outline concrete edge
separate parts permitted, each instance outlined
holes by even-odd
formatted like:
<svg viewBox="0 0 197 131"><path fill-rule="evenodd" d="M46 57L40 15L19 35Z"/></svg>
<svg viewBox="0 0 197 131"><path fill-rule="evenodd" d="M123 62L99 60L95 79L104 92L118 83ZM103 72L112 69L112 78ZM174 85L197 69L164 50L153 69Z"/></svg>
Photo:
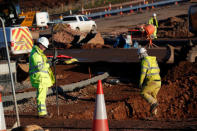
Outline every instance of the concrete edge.
<svg viewBox="0 0 197 131"><path fill-rule="evenodd" d="M59 87L65 92L70 91L76 90L74 89L80 88L86 86L90 84L96 83L98 80L102 80L107 78L110 75L106 72L102 74L94 77L90 79L85 80L75 83L74 83L67 85L63 85ZM19 101L25 99L34 97L35 99L36 95L36 91L32 91L30 92L20 93L16 94L16 98L18 102ZM2 102L13 102L13 96L11 95L7 96L2 96ZM9 104L11 105L7 105L5 108L4 106L4 110L9 110L13 109L13 104ZM53 94L53 90L51 88L49 91L48 89L47 95L49 95Z"/></svg>

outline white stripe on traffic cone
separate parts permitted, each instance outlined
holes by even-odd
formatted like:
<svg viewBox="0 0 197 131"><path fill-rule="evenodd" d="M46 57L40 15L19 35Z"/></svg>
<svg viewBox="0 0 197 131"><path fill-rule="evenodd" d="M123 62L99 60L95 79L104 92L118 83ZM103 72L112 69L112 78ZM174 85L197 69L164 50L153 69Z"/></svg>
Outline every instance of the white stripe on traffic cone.
<svg viewBox="0 0 197 131"><path fill-rule="evenodd" d="M97 90L96 103L95 107L94 118L93 127L92 131L109 131L108 122L106 112L106 110L104 96L102 86L101 80L98 81Z"/></svg>
<svg viewBox="0 0 197 131"><path fill-rule="evenodd" d="M4 112L2 102L2 97L1 99L2 95L0 92L0 131L6 131L6 127L5 123Z"/></svg>

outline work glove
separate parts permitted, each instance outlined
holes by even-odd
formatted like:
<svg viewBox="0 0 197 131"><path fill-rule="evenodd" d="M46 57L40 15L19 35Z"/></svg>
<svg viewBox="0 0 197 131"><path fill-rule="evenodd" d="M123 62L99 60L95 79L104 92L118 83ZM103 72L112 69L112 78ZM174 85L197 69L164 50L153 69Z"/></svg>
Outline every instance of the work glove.
<svg viewBox="0 0 197 131"><path fill-rule="evenodd" d="M53 58L50 62L49 60L49 65L52 66L54 66L58 61L57 57L56 59Z"/></svg>
<svg viewBox="0 0 197 131"><path fill-rule="evenodd" d="M58 62L58 59L57 58L53 58L52 60L52 64L53 66L57 64L56 63Z"/></svg>
<svg viewBox="0 0 197 131"><path fill-rule="evenodd" d="M58 59L57 58L53 58L52 61L52 63L56 64L58 61Z"/></svg>

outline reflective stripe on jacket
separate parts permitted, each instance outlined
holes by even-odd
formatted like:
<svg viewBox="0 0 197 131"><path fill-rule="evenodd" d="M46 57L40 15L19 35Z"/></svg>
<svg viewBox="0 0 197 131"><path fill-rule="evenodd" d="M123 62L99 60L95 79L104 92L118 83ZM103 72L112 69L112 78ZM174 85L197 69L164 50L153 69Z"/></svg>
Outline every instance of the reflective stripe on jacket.
<svg viewBox="0 0 197 131"><path fill-rule="evenodd" d="M49 63L47 63L47 58L44 54L42 50L37 46L35 45L32 50L30 54L29 63L29 70L30 78L32 86L37 88L41 86L49 87L53 85L54 83L54 77L52 71L51 71Z"/></svg>
<svg viewBox="0 0 197 131"><path fill-rule="evenodd" d="M157 27L158 27L158 22L156 18L151 17L148 22L148 24L151 24Z"/></svg>
<svg viewBox="0 0 197 131"><path fill-rule="evenodd" d="M158 64L156 60L156 57L154 56L148 56L144 58L143 58L141 62L141 71L140 82L140 86L142 86L144 82L146 82L156 80L161 80L160 75L160 70L158 66Z"/></svg>

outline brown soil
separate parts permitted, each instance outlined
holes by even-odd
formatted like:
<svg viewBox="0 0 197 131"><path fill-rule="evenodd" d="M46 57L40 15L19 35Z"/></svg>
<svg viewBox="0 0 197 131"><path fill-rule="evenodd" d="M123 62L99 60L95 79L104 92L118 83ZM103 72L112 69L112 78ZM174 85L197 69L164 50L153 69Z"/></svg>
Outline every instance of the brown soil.
<svg viewBox="0 0 197 131"><path fill-rule="evenodd" d="M34 0L21 0L20 3L21 8L24 10L29 10L33 8L34 10L36 6L38 10L42 10L44 9L46 10L48 8L52 8L56 7L57 8L61 6L61 5L67 3L65 2L69 2L65 0L40 0L35 2Z"/></svg>
<svg viewBox="0 0 197 131"><path fill-rule="evenodd" d="M56 26L55 24L54 30L53 28L54 32L53 39L57 46L58 45L63 45L60 47L64 47L65 49L72 48L81 48L85 49L90 48L102 48L103 45L104 46L104 40L99 32L95 32L96 33L94 36L94 32L92 32L87 33L74 30L73 30L66 24L57 24Z"/></svg>
<svg viewBox="0 0 197 131"><path fill-rule="evenodd" d="M140 65L137 63L122 64L106 63L102 63L67 65L57 65L57 76L58 84L63 85L76 82L90 78L90 73L88 69L89 67L91 70L91 76L96 76L100 72L104 72L106 71L110 73L110 77L119 79L120 83L116 84L112 84L102 81L103 85L107 115L109 121L112 122L116 121L118 124L111 123L111 127L115 128L124 127L128 127L130 120L135 120L134 123L137 122L136 127L151 128L154 124L156 127L171 128L175 127L181 123L180 128L184 128L184 121L191 119L195 119L197 116L197 63L191 63L183 61L182 62L171 65L160 64L162 80L162 87L157 96L159 104L158 109L158 115L152 118L149 111L151 106L140 96L140 90L138 87L138 83L140 71ZM56 96L52 95L47 97L47 108L49 113L50 111L54 115L52 119L41 120L37 118L36 103L35 99L24 100L19 106L20 117L21 125L36 124L46 128L50 126L57 127L64 127L65 125L69 126L78 127L89 126L91 130L89 121L92 121L95 107L96 89L96 82L95 84L87 86L81 89L78 89L72 92L66 92L59 95L59 103L60 115L57 117L56 102ZM181 27L185 21L185 17L172 17L160 23L160 29L164 30L163 34L161 30L159 35L166 38L173 37L187 37L188 33L185 27ZM6 123L7 127L11 127L15 121L15 117L13 117L13 111L5 111L6 117ZM103 31L111 34L115 33L111 29L103 27ZM155 121L146 125L144 123L153 118ZM165 125L164 121L169 121L170 125ZM125 125L119 124L123 121L126 121ZM184 30L180 34L178 33L180 30ZM196 119L193 125L197 125ZM176 31L176 34L171 33ZM177 28L173 27L179 25ZM159 125L158 122L162 122ZM167 29L171 30L166 31Z"/></svg>
<svg viewBox="0 0 197 131"><path fill-rule="evenodd" d="M192 37L193 35L193 34L189 32L188 25L189 25L188 22L188 16L186 15L180 15L182 16L173 17L166 19L168 20L163 20L159 21L158 36L160 38L185 38Z"/></svg>
<svg viewBox="0 0 197 131"><path fill-rule="evenodd" d="M181 62L180 64L172 68L165 76L162 81L162 87L158 95L159 106L158 109L157 121L166 120L175 120L177 121L182 120L186 120L190 118L197 118L197 100L197 87L197 63L192 64L187 62ZM120 77L120 83L116 85L110 84L104 81L103 82L103 87L106 105L107 112L107 116L109 120L145 120L152 116L149 112L150 106L140 95L140 90L138 87L136 82L132 82L137 80L136 75L138 69L139 72L139 66L137 69L137 65L128 64L124 68L124 70L120 70L121 65L114 65L109 71L111 76ZM56 101L55 96L49 96L47 99L47 103L48 111L54 113L53 120L64 121L65 119L72 120L93 120L93 115L95 102L96 92L96 84L94 85L87 86L82 89L71 92L64 93L59 96L60 111L60 115L61 116L57 117L56 106ZM58 84L67 84L86 79L90 77L87 66L78 66L58 66L57 76L58 80ZM27 125L31 123L37 124L41 126L50 126L50 121L48 124L44 121L36 118L36 99L30 99L25 104L19 104L19 109L21 116L21 121L22 125ZM92 76L96 75L96 72L100 71L99 65L92 65ZM8 127L12 126L13 122L12 118L6 117L6 121L10 121L7 125ZM10 111L5 111L5 114L9 117ZM111 67L111 64L105 66L105 68ZM59 126L63 125L60 123L55 123ZM134 69L130 69L131 67L136 68ZM163 70L163 67L160 69ZM131 73L135 71L135 73Z"/></svg>

